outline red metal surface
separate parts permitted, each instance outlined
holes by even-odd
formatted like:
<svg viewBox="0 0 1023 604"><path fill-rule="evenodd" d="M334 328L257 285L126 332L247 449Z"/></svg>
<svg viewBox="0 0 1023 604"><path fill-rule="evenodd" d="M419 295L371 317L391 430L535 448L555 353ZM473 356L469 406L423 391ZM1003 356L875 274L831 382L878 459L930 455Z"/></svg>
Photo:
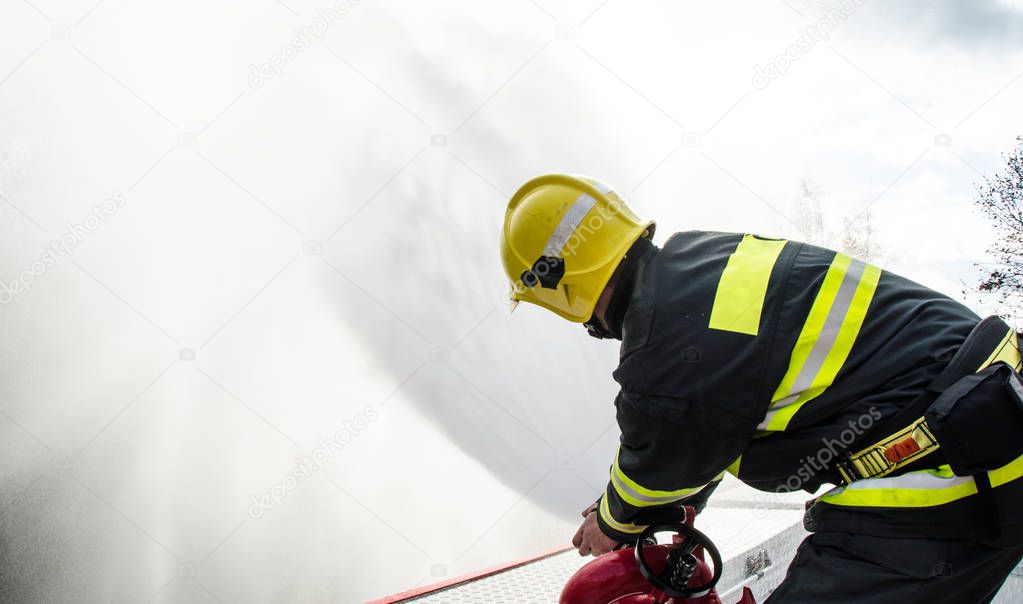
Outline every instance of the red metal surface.
<svg viewBox="0 0 1023 604"><path fill-rule="evenodd" d="M636 559L636 549L624 548L596 558L579 569L565 584L559 600L560 604L723 604L714 589L701 596L690 598L672 598L657 589L643 576ZM558 548L540 554L520 559L448 580L373 601L366 604L393 604L440 592L483 579L564 553L574 548ZM668 553L682 544L685 538L676 533L671 544L646 545L644 551L649 570L656 575L661 573L667 563ZM704 548L698 547L692 552L697 558L696 568L688 582L691 589L707 584L714 578L714 572L704 560ZM744 587L738 604L756 604L749 587ZM695 513L687 507L686 524L691 527Z"/></svg>
<svg viewBox="0 0 1023 604"><path fill-rule="evenodd" d="M723 604L714 589L701 596L689 598L674 598L668 596L653 586L643 575L636 559L637 551L632 548L624 548L602 555L579 569L567 582L560 596L560 604ZM668 553L677 548L684 542L684 538L676 532L670 544L663 544L642 546L649 569L655 575L660 575L667 563ZM689 589L699 589L713 581L714 572L705 560L703 547L697 547L692 551L697 560L696 567L688 582ZM756 604L751 591L745 586L739 604ZM685 524L692 528L696 512L690 507L686 507Z"/></svg>
<svg viewBox="0 0 1023 604"><path fill-rule="evenodd" d="M636 562L634 549L629 548L608 553L590 562L575 573L565 586L560 599L560 604L653 604L659 602L665 604L723 604L714 591L703 596L681 600L669 598L651 586L642 575ZM651 570L657 574L663 570L668 551L676 547L675 543L647 547ZM713 574L709 566L701 561L689 584L695 586L708 582ZM753 604L752 595L745 593L739 604Z"/></svg>
<svg viewBox="0 0 1023 604"><path fill-rule="evenodd" d="M425 595L438 592L504 572L563 553L574 548L570 547L559 547L545 552L487 568L483 570L467 574L448 580L422 587L416 588L394 595L371 601L366 604L392 604L405 601Z"/></svg>

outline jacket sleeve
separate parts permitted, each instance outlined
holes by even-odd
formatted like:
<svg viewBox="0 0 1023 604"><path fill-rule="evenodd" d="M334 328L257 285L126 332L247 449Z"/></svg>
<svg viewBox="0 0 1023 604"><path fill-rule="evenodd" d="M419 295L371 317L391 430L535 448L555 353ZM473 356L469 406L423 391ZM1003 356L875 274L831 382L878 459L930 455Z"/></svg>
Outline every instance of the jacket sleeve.
<svg viewBox="0 0 1023 604"><path fill-rule="evenodd" d="M605 534L618 541L632 541L645 527L636 520L640 512L651 507L689 505L702 509L711 492L717 487L725 470L741 453L751 436L734 426L727 416L716 415L708 410L688 409L683 401L658 397L634 395L621 392L616 399L617 417L621 432L621 444L611 467L610 480L598 508L598 523Z"/></svg>

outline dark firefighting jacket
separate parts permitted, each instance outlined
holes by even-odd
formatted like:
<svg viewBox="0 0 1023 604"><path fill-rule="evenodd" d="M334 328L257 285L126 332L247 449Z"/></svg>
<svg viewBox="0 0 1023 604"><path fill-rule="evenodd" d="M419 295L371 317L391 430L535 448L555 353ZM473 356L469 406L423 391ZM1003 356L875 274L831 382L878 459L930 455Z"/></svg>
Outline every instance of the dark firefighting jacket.
<svg viewBox="0 0 1023 604"><path fill-rule="evenodd" d="M645 509L671 504L702 505L727 470L751 486L766 492L817 491L822 484L836 484L833 460L856 447L919 397L948 364L980 319L962 304L911 281L840 253L808 244L749 235L708 232L684 232L673 235L660 249L646 243L633 252L629 291L615 315L622 341L619 366L613 374L621 389L615 400L622 441L597 511L601 531L620 541L631 540L644 528L638 519ZM838 487L817 498L808 509L806 523L811 530L839 530L889 536L922 536L938 530L943 537L980 538L973 478L956 476L935 457L907 470ZM1023 499L1022 459L990 473L1002 516L1002 536L1023 543L1023 526L1013 517ZM1019 367L1018 345L1012 332L1012 348L1001 358Z"/></svg>

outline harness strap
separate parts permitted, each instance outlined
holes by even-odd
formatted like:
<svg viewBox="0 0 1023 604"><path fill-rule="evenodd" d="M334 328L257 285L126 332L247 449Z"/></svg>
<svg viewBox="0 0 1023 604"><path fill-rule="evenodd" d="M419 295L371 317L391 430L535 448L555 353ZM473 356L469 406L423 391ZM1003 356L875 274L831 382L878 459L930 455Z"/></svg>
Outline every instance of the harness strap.
<svg viewBox="0 0 1023 604"><path fill-rule="evenodd" d="M953 359L937 378L929 385L926 392L912 402L886 425L900 425L912 416L917 418L901 429L884 437L858 452L839 459L835 465L841 487L857 480L883 477L941 449L922 414L937 395L965 376L980 370L993 363L1010 357L1014 362L1019 360L1018 352L1014 351L1015 355L1002 358L1010 348L1023 349L1023 334L1018 334L998 317L988 317L975 327Z"/></svg>
<svg viewBox="0 0 1023 604"><path fill-rule="evenodd" d="M940 446L927 425L924 417L920 417L909 425L845 459L839 461L836 468L844 482L847 484L857 480L884 476L937 450Z"/></svg>
<svg viewBox="0 0 1023 604"><path fill-rule="evenodd" d="M993 493L989 476L987 472L982 472L972 476L976 485L978 494L975 504L977 508L977 514L991 539L997 538L1001 533L1000 526L998 521L999 515L998 505Z"/></svg>

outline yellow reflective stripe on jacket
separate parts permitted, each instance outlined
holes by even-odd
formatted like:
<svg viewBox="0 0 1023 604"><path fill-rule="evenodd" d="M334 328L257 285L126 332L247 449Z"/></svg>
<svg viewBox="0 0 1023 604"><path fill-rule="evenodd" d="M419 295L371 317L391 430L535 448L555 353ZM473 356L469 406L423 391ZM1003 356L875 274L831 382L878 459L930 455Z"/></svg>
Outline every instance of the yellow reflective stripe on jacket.
<svg viewBox="0 0 1023 604"><path fill-rule="evenodd" d="M928 507L949 503L977 493L976 484L971 476L957 477L948 465L943 465L936 469L917 471L894 477L860 480L843 487L836 488L821 496L819 500L834 505L868 507ZM988 472L991 487L995 488L1023 477L1023 455L1008 464Z"/></svg>
<svg viewBox="0 0 1023 604"><path fill-rule="evenodd" d="M772 398L772 402L764 420L758 426L759 430L784 431L792 418L805 403L820 395L832 384L848 357L861 329L881 276L881 269L843 254L837 254L825 277L794 347L788 369Z"/></svg>
<svg viewBox="0 0 1023 604"><path fill-rule="evenodd" d="M607 500L607 496L601 497L601 502L598 508L600 517L608 526L617 531L624 533L637 534L643 531L646 527L637 525L619 522L612 517Z"/></svg>
<svg viewBox="0 0 1023 604"><path fill-rule="evenodd" d="M625 501L635 507L646 507L663 505L675 502L701 490L705 485L693 488L687 488L670 491L654 490L643 487L627 476L620 468L618 456L616 454L611 473L611 483L617 494Z"/></svg>
<svg viewBox="0 0 1023 604"><path fill-rule="evenodd" d="M743 238L729 259L719 281L710 318L709 328L756 336L758 332L764 303L772 270L785 244L786 240L766 240L747 234Z"/></svg>
<svg viewBox="0 0 1023 604"><path fill-rule="evenodd" d="M1021 353L1019 349L1018 336L1014 330L1010 329L1007 334L988 358L980 367L978 371L982 370L997 362L1004 362L1019 372L1023 368L1023 362L1021 362Z"/></svg>
<svg viewBox="0 0 1023 604"><path fill-rule="evenodd" d="M739 477L739 472L741 464L742 456L741 454L735 461L726 468L726 472L731 474L737 478Z"/></svg>

